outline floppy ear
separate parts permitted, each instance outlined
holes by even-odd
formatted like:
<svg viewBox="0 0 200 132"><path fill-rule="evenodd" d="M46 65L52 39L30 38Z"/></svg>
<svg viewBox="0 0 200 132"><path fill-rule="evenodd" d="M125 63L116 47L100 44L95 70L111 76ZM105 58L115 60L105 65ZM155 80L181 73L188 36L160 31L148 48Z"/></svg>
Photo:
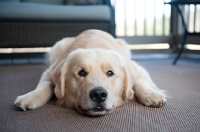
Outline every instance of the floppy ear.
<svg viewBox="0 0 200 132"><path fill-rule="evenodd" d="M57 98L61 98L64 97L65 88L66 84L66 75L68 71L68 62L64 61L62 62L57 62L51 67L52 71L51 73L53 82L54 82L55 86L54 92Z"/></svg>
<svg viewBox="0 0 200 132"><path fill-rule="evenodd" d="M130 61L129 63L125 63L126 65L125 64L123 68L124 74L124 79L123 92L125 100L129 100L133 99L134 95L133 87L135 80L134 70L132 69L131 68L130 63L131 65Z"/></svg>

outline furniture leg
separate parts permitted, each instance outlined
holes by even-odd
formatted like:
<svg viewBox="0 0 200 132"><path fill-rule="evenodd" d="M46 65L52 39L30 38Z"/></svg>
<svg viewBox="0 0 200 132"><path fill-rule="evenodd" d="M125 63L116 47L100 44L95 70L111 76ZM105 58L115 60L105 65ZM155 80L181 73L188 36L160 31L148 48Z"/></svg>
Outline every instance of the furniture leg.
<svg viewBox="0 0 200 132"><path fill-rule="evenodd" d="M187 33L185 31L183 41L181 47L181 49L180 49L178 54L174 61L173 60L173 65L175 65L180 57L185 47L187 38Z"/></svg>

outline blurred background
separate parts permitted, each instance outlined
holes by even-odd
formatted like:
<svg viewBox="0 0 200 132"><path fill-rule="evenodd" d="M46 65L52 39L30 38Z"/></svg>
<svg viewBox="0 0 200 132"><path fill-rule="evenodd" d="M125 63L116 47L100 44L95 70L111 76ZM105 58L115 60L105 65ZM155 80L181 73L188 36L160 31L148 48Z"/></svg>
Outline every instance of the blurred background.
<svg viewBox="0 0 200 132"><path fill-rule="evenodd" d="M163 4L166 2L170 2L170 0L110 0L109 2L114 9L115 15L114 14L115 26L115 37L125 39L129 44L129 48L135 53L158 53L163 54L170 56L178 52L181 46L183 37L184 29L182 25L180 16L177 11L174 7L168 4ZM190 4L184 5L179 5L187 24L189 32L200 32L200 5ZM37 52L47 52L50 50L50 46L32 47L28 47L14 47L0 48L0 53L11 53L32 52L30 53ZM191 36L193 37L188 37L187 42L184 53L192 53L198 54L200 50L200 37L195 37ZM68 37L67 36L62 37Z"/></svg>
<svg viewBox="0 0 200 132"><path fill-rule="evenodd" d="M116 18L115 16L116 24L116 34L118 37L126 39L129 43L135 45L130 45L130 49L167 49L172 48L172 50L176 50L179 42L180 44L180 39L176 40L172 40L174 36L180 36L183 32L183 28L181 24L181 21L175 9L171 8L171 6L167 4L164 4L164 2L168 2L171 0L116 0L112 0L112 4L115 6L116 12ZM188 25L188 30L191 32L200 32L200 5L194 5L184 5L180 6ZM194 44L199 42L199 38L196 42L189 40L189 44L186 45L186 48L196 50L200 50L200 46ZM147 44L149 45L142 45Z"/></svg>

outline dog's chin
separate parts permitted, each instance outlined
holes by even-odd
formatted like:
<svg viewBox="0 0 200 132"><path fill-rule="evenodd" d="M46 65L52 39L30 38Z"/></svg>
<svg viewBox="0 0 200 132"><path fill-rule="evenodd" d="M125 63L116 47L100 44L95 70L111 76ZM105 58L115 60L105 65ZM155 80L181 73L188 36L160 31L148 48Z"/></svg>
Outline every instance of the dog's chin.
<svg viewBox="0 0 200 132"><path fill-rule="evenodd" d="M78 106L77 109L79 112L79 113L88 115L93 116L100 116L105 115L111 113L112 113L113 109L112 107L112 109L108 109L104 108L101 106L97 106L91 109L86 110L84 109L80 106Z"/></svg>

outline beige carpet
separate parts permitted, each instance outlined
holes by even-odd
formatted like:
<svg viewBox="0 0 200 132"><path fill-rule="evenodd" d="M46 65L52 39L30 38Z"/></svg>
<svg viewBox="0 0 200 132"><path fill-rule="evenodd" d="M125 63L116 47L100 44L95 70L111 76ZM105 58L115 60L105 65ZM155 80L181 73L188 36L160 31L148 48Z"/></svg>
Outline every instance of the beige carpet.
<svg viewBox="0 0 200 132"><path fill-rule="evenodd" d="M145 60L137 62L148 70L154 81L161 89L167 90L167 94L171 96L164 107L160 108L152 108L146 107L133 100L123 106L118 108L111 114L99 117L90 117L81 115L74 110L56 106L53 101L38 109L26 112L18 111L13 107L13 103L16 96L26 93L35 88L42 73L45 68L45 65L30 65L8 66L0 66L0 131L3 132L25 131L34 132L39 132L52 131L50 132L62 131L71 132L69 131L79 132L77 131L86 132L92 131L95 132L100 132L104 131L111 132L124 132L128 131L139 132L188 132L200 132L200 60L180 60L176 66L171 65L172 60Z"/></svg>

